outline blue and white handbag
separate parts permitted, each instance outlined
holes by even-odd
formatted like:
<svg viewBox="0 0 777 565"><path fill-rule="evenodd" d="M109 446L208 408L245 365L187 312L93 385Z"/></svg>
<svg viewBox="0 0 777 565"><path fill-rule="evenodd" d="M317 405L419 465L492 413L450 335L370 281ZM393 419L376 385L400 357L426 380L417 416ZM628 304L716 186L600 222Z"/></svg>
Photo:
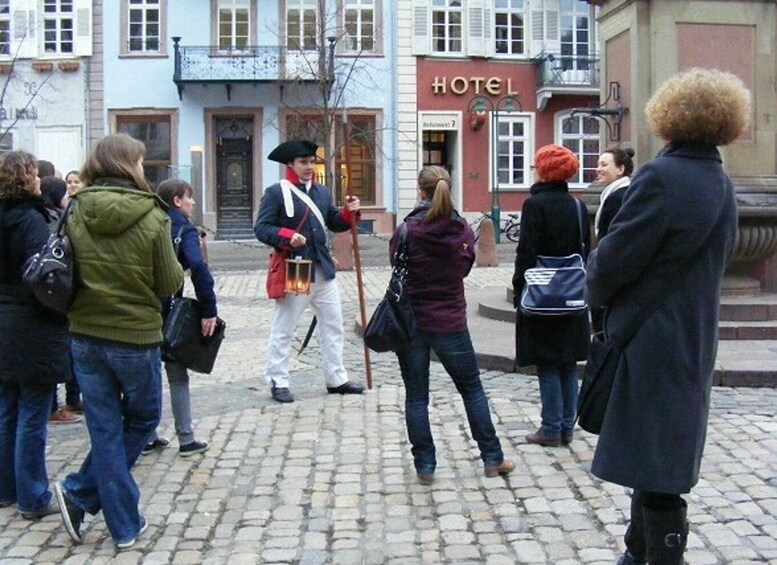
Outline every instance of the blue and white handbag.
<svg viewBox="0 0 777 565"><path fill-rule="evenodd" d="M586 271L582 254L573 254L568 256L544 256L538 255L535 267L527 269L524 274L525 282L520 302L520 309L525 315L538 316L548 316L571 315L582 313L587 309L585 298ZM580 237L581 253L585 250L585 241L583 231L583 203L576 200Z"/></svg>

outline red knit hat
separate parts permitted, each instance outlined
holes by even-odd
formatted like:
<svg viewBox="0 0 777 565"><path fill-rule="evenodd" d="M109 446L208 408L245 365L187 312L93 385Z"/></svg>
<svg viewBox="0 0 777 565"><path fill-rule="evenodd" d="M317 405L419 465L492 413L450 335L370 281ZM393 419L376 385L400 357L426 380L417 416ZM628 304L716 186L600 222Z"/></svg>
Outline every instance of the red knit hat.
<svg viewBox="0 0 777 565"><path fill-rule="evenodd" d="M544 181L566 181L575 175L579 168L579 161L576 155L566 148L559 145L552 144L541 147L536 153L534 159L535 168L540 179Z"/></svg>

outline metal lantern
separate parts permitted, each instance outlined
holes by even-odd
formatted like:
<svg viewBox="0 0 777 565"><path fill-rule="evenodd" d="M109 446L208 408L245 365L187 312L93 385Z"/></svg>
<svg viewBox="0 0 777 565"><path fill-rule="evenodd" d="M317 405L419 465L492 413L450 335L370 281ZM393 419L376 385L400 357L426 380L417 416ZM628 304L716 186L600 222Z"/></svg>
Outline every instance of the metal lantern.
<svg viewBox="0 0 777 565"><path fill-rule="evenodd" d="M285 292L295 294L310 294L312 267L312 261L298 257L286 259L286 267Z"/></svg>

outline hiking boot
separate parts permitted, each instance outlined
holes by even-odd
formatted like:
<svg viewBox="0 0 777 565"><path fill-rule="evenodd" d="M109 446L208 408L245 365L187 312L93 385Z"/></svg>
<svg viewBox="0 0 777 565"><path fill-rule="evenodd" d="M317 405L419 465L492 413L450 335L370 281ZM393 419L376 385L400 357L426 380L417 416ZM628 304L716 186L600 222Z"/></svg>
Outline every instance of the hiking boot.
<svg viewBox="0 0 777 565"><path fill-rule="evenodd" d="M483 469L486 477L491 478L496 477L500 475L507 475L515 469L516 465L512 460L505 459L500 465L496 466L487 466Z"/></svg>

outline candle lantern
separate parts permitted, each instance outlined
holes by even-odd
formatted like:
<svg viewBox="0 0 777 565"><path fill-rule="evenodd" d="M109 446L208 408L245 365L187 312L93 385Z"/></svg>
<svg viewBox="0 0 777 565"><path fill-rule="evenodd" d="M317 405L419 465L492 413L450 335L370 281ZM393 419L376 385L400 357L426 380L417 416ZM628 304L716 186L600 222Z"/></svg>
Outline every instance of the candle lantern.
<svg viewBox="0 0 777 565"><path fill-rule="evenodd" d="M286 259L286 269L285 292L295 294L309 294L310 290L312 269L312 261L298 257Z"/></svg>

